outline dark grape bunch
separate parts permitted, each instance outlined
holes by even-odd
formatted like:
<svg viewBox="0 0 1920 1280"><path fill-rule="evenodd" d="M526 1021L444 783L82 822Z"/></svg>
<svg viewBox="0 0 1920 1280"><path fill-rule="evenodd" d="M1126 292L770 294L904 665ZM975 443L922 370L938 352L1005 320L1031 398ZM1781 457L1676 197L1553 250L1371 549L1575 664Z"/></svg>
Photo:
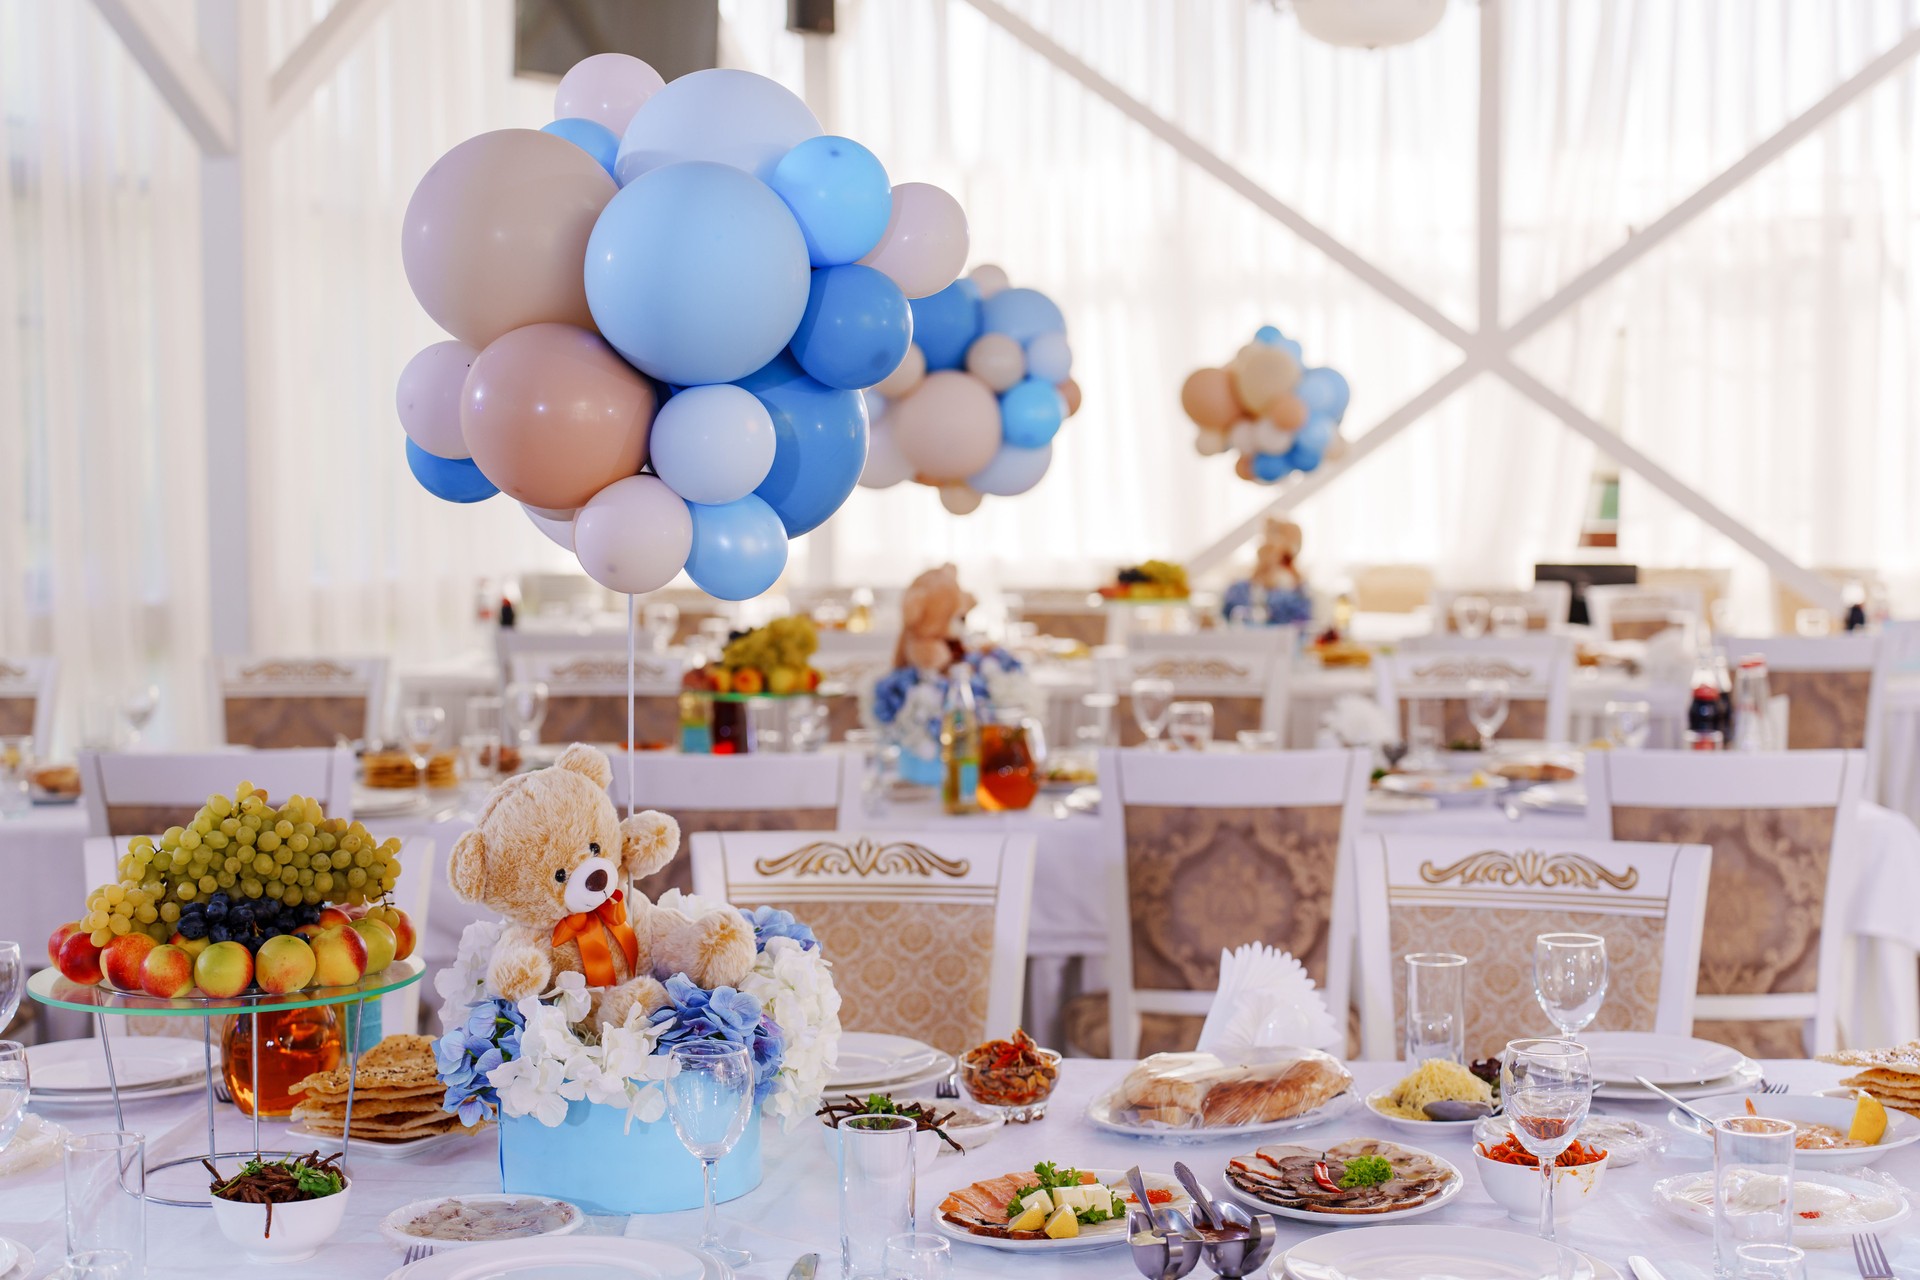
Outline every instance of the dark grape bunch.
<svg viewBox="0 0 1920 1280"><path fill-rule="evenodd" d="M303 903L291 906L271 898L237 898L221 890L205 900L182 905L176 927L181 936L190 940L205 938L212 942L236 941L255 951L270 938L296 932L300 927L318 923L323 907Z"/></svg>

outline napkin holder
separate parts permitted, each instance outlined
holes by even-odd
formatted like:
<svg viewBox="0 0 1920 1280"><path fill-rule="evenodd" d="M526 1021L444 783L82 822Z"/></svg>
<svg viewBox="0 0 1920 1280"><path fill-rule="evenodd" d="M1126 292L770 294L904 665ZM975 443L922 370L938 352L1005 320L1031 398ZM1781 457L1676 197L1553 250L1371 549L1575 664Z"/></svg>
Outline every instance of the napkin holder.
<svg viewBox="0 0 1920 1280"><path fill-rule="evenodd" d="M702 1165L684 1148L668 1119L628 1124L626 1110L576 1099L561 1124L550 1128L532 1116L498 1116L501 1192L548 1196L566 1200L592 1215L652 1214L697 1209L704 1205ZM715 1167L717 1202L731 1201L752 1191L762 1180L760 1118L757 1108L739 1142Z"/></svg>

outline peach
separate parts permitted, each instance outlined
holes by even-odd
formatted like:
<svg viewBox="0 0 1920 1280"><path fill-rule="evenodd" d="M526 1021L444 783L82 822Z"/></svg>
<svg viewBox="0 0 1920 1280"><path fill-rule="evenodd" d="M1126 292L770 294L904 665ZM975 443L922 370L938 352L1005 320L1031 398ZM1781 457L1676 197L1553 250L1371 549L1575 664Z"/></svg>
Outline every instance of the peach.
<svg viewBox="0 0 1920 1280"><path fill-rule="evenodd" d="M338 906L327 906L321 910L316 922L322 930L346 927L352 923L353 917L345 910Z"/></svg>
<svg viewBox="0 0 1920 1280"><path fill-rule="evenodd" d="M255 978L263 991L278 994L300 990L311 982L315 974L316 960L312 949L304 939L293 935L281 935L267 940L261 947L255 958Z"/></svg>
<svg viewBox="0 0 1920 1280"><path fill-rule="evenodd" d="M368 945L362 934L351 928L328 929L311 942L316 963L315 979L320 986L345 986L359 982L367 973Z"/></svg>
<svg viewBox="0 0 1920 1280"><path fill-rule="evenodd" d="M380 973L394 961L398 945L397 935L391 926L383 920L363 918L354 922L351 928L360 934L366 945L367 956L365 967L367 973Z"/></svg>
<svg viewBox="0 0 1920 1280"><path fill-rule="evenodd" d="M79 921L72 921L61 925L53 931L48 941L47 950L49 964L57 968L59 963L59 953L67 938L73 934L82 930Z"/></svg>
<svg viewBox="0 0 1920 1280"><path fill-rule="evenodd" d="M97 985L104 976L100 964L101 948L94 945L89 934L85 932L73 932L63 943L55 964L64 977L71 981L84 985Z"/></svg>
<svg viewBox="0 0 1920 1280"><path fill-rule="evenodd" d="M154 946L146 955L140 971L140 987L148 994L162 998L178 998L191 992L195 986L194 973L194 957L181 947L169 944Z"/></svg>
<svg viewBox="0 0 1920 1280"><path fill-rule="evenodd" d="M253 956L240 942L229 941L214 943L201 952L194 962L194 979L200 989L211 997L232 997L244 993L252 982L254 966Z"/></svg>
<svg viewBox="0 0 1920 1280"><path fill-rule="evenodd" d="M190 939L177 931L169 938L167 945L177 947L186 952L191 957L195 958L210 945L211 940L205 936Z"/></svg>
<svg viewBox="0 0 1920 1280"><path fill-rule="evenodd" d="M396 935L395 960L405 960L413 954L418 942L418 935L410 918L403 910L390 907L387 922Z"/></svg>
<svg viewBox="0 0 1920 1280"><path fill-rule="evenodd" d="M143 965L148 953L156 947L155 940L146 934L135 931L114 937L106 946L102 955L102 967L107 980L117 988L130 991L142 990L141 978Z"/></svg>
<svg viewBox="0 0 1920 1280"><path fill-rule="evenodd" d="M297 927L293 933L311 943L326 931L326 927L316 923L309 923Z"/></svg>

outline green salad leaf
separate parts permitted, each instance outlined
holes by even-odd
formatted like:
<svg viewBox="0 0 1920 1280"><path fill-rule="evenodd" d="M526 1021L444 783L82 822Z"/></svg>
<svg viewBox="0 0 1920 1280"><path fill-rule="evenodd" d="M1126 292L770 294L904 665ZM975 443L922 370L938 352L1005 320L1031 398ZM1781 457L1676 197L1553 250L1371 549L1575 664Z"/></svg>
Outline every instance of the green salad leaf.
<svg viewBox="0 0 1920 1280"><path fill-rule="evenodd" d="M1372 1186L1387 1182L1393 1175L1392 1165L1388 1159L1374 1155L1362 1155L1348 1162L1339 1181L1339 1186L1344 1189Z"/></svg>

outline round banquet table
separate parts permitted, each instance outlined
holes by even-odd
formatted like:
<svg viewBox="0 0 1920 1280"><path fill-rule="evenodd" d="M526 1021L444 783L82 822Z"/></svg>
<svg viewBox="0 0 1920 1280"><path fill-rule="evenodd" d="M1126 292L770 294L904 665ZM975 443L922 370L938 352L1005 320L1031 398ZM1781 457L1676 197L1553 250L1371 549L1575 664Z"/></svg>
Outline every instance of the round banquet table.
<svg viewBox="0 0 1920 1280"><path fill-rule="evenodd" d="M1104 1133L1083 1118L1088 1100L1117 1083L1130 1063L1068 1059L1048 1117L1034 1125L1009 1127L968 1155L944 1154L920 1173L918 1196L921 1225L929 1230L943 1194L955 1187L1048 1160L1088 1167L1140 1167L1165 1174L1181 1159L1218 1195L1226 1159L1258 1145L1249 1141L1173 1146ZM811 1120L789 1135L770 1123L764 1135L765 1177L759 1189L721 1209L730 1238L758 1257L741 1275L779 1280L801 1253L820 1252L822 1279L837 1276L838 1174ZM490 1131L404 1160L355 1158L349 1169L355 1180L342 1231L314 1259L272 1268L284 1280L384 1277L400 1264L399 1250L379 1237L376 1224L392 1208L428 1194L499 1191L495 1140ZM1622 1269L1630 1252L1650 1256L1670 1280L1703 1280L1711 1274L1711 1235L1681 1225L1653 1202L1650 1189L1660 1177L1711 1167L1708 1155L1676 1137L1666 1153L1626 1168L1610 1169L1594 1203L1561 1229L1561 1240ZM1465 1135L1411 1136L1357 1110L1299 1134L1305 1140L1330 1144L1348 1136L1378 1136L1428 1148L1459 1166L1466 1185L1456 1200L1418 1221L1526 1233L1482 1192ZM239 1258L215 1231L204 1210L149 1208L148 1275L204 1280L257 1275L260 1268ZM39 1255L31 1280L51 1274L61 1254L62 1179L57 1163L0 1180L0 1234L19 1239ZM1054 1257L1017 1257L972 1243L955 1243L954 1276L1106 1280L1134 1274L1124 1246ZM204 1110L198 1096L130 1106L128 1125L149 1135L150 1165L204 1142ZM692 1244L699 1236L699 1211L663 1215L591 1219L589 1232ZM1834 1085L1844 1070L1810 1062L1768 1062L1767 1077L1802 1091ZM1883 1238L1898 1277L1920 1278L1920 1231L1908 1229ZM1810 1277L1854 1277L1849 1250L1811 1251ZM1920 1185L1920 1152L1909 1147L1874 1166L1910 1186ZM1352 1065L1361 1094L1391 1081L1403 1071L1399 1064L1361 1062ZM1600 1109L1663 1125L1663 1107L1603 1102ZM51 1117L76 1130L110 1127L110 1115L60 1114ZM1282 1220L1279 1249L1317 1233L1314 1225ZM238 1112L223 1107L228 1142L240 1142L246 1127ZM263 1126L263 1140L283 1146L278 1125Z"/></svg>

